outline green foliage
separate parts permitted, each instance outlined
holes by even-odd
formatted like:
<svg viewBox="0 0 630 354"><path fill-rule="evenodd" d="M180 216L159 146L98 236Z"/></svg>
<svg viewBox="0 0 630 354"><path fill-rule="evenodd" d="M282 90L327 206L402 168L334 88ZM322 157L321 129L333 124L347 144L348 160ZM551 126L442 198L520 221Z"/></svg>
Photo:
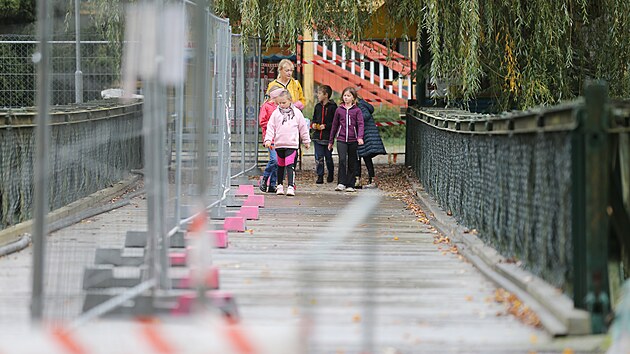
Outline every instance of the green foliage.
<svg viewBox="0 0 630 354"><path fill-rule="evenodd" d="M118 63L121 62L122 52L122 46L124 34L124 14L121 2L118 0L98 0L93 2L94 4L93 14L96 30L102 33L107 41L109 41L112 48L112 52L115 53L113 60Z"/></svg>
<svg viewBox="0 0 630 354"><path fill-rule="evenodd" d="M426 32L428 40L428 49L431 55L430 80L434 82L439 80L451 82L450 97L468 99L477 96L482 89L480 82L484 81L503 109L516 107L524 108L540 104L553 104L579 95L586 79L606 79L610 85L612 95L616 97L630 97L630 27L630 3L626 0L608 0L601 2L545 0L519 1L491 0L420 0L412 6L421 11L406 12L404 8L412 5L411 1L398 1L386 0L387 5L393 20L419 24Z"/></svg>
<svg viewBox="0 0 630 354"><path fill-rule="evenodd" d="M35 0L0 0L0 22L4 24L17 23L27 23L32 22L36 19Z"/></svg>
<svg viewBox="0 0 630 354"><path fill-rule="evenodd" d="M266 46L275 43L295 49L296 38L306 30L318 29L321 33L325 28L331 35L338 34L343 37L358 40L364 27L369 19L370 8L365 1L353 0L324 1L304 0L218 0L214 2L216 13L220 16L229 18L235 32L240 32L245 36L261 36Z"/></svg>
<svg viewBox="0 0 630 354"><path fill-rule="evenodd" d="M0 9L1 13L5 14L8 13L13 13L15 14L18 10L19 9L20 1L18 0L0 0Z"/></svg>
<svg viewBox="0 0 630 354"><path fill-rule="evenodd" d="M606 79L610 85L610 92L613 97L630 97L630 0L604 0L597 2L576 0L383 0L391 20L408 28L417 24L416 40L426 35L431 61L428 71L431 82L445 81L450 83L449 99L468 99L477 97L481 94L490 95L497 101L500 108L525 108L540 104L551 104L580 95L587 79ZM374 2L355 0L214 0L216 15L229 18L234 31L245 36L261 36L266 45L274 44L295 48L296 39L306 30L317 29L321 35L338 36L352 40L359 40L370 19ZM113 40L120 40L123 34L118 0L93 0L101 29Z"/></svg>

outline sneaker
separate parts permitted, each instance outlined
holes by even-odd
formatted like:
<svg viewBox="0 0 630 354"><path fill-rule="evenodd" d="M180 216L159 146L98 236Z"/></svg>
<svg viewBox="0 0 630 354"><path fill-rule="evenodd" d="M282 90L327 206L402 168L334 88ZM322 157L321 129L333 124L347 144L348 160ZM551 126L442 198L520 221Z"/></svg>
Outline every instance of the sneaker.
<svg viewBox="0 0 630 354"><path fill-rule="evenodd" d="M345 192L356 192L356 189L352 187L346 187L345 190Z"/></svg>
<svg viewBox="0 0 630 354"><path fill-rule="evenodd" d="M284 195L284 192L283 185L278 185L276 188L276 194L279 195Z"/></svg>
<svg viewBox="0 0 630 354"><path fill-rule="evenodd" d="M327 176L327 182L329 183L333 182L334 177L333 173L329 173Z"/></svg>
<svg viewBox="0 0 630 354"><path fill-rule="evenodd" d="M319 175L316 181L316 184L322 184L324 183L323 179L323 175Z"/></svg>
<svg viewBox="0 0 630 354"><path fill-rule="evenodd" d="M336 188L335 187L335 191L342 191L346 189L346 187L342 184L338 184Z"/></svg>
<svg viewBox="0 0 630 354"><path fill-rule="evenodd" d="M289 196L295 196L295 191L293 186L288 186L286 195Z"/></svg>
<svg viewBox="0 0 630 354"><path fill-rule="evenodd" d="M372 182L372 183L366 185L362 188L369 189L377 188L375 183Z"/></svg>
<svg viewBox="0 0 630 354"><path fill-rule="evenodd" d="M269 186L267 189L267 193L276 193L276 186Z"/></svg>
<svg viewBox="0 0 630 354"><path fill-rule="evenodd" d="M263 192L267 192L268 190L267 182L268 178L269 177L265 178L264 176L260 176L259 183L259 189Z"/></svg>

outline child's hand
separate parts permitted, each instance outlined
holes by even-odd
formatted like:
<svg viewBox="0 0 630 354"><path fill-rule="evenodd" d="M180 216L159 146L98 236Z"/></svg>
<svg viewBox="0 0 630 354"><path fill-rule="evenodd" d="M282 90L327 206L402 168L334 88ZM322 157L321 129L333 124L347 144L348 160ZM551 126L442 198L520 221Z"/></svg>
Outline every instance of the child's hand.
<svg viewBox="0 0 630 354"><path fill-rule="evenodd" d="M334 144L330 143L328 145L328 150L332 151L333 149L333 145Z"/></svg>
<svg viewBox="0 0 630 354"><path fill-rule="evenodd" d="M265 141L267 142L264 142L263 146L267 148L269 148L271 146L271 142L269 141Z"/></svg>
<svg viewBox="0 0 630 354"><path fill-rule="evenodd" d="M310 143L306 143L307 144L304 144L306 150L307 148L307 151L310 147Z"/></svg>
<svg viewBox="0 0 630 354"><path fill-rule="evenodd" d="M363 139L357 139L358 143L358 145L363 145L364 143Z"/></svg>
<svg viewBox="0 0 630 354"><path fill-rule="evenodd" d="M319 126L319 130L324 130L326 126L324 125L326 124L320 124Z"/></svg>

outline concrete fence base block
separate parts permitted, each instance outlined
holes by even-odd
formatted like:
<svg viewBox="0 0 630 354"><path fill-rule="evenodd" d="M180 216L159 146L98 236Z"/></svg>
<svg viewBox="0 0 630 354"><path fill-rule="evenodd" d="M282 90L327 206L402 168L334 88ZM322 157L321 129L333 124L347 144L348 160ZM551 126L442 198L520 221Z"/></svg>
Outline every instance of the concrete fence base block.
<svg viewBox="0 0 630 354"><path fill-rule="evenodd" d="M227 217L225 218L223 227L225 231L245 232L246 228L245 222L245 218L241 216L237 216L233 217Z"/></svg>
<svg viewBox="0 0 630 354"><path fill-rule="evenodd" d="M173 252L169 254L169 259L171 267L172 266L186 266L187 262L187 256L186 252Z"/></svg>
<svg viewBox="0 0 630 354"><path fill-rule="evenodd" d="M219 269L216 267L211 267L209 271L205 273L204 280L204 286L208 289L219 289ZM176 281L173 281L173 287L177 289L192 289L196 287L195 280L195 269L191 269L190 274L187 276Z"/></svg>
<svg viewBox="0 0 630 354"><path fill-rule="evenodd" d="M130 288L139 285L141 282L141 276L118 277L114 276L113 267L108 267L104 268L98 267L84 269L83 286L83 290L113 288Z"/></svg>
<svg viewBox="0 0 630 354"><path fill-rule="evenodd" d="M219 308L225 316L236 319L238 317L238 313L235 300L232 294L228 292L216 290L206 291L206 300L210 303L213 308ZM170 314L174 315L184 315L192 313L194 303L197 301L197 293L193 292L183 294L177 298L177 304Z"/></svg>
<svg viewBox="0 0 630 354"><path fill-rule="evenodd" d="M255 206L242 206L237 214L237 215L245 218L248 220L258 220L259 218L259 207Z"/></svg>
<svg viewBox="0 0 630 354"><path fill-rule="evenodd" d="M230 194L228 194L226 199L224 203L227 207L239 207L243 205L245 200L245 196L238 196Z"/></svg>
<svg viewBox="0 0 630 354"><path fill-rule="evenodd" d="M243 204L243 206L251 206L264 207L264 195L249 195Z"/></svg>
<svg viewBox="0 0 630 354"><path fill-rule="evenodd" d="M206 234L209 238L210 243L213 247L218 248L228 248L228 231L224 229L220 229L218 230L206 230ZM187 233L186 239L190 241L195 236L191 233ZM192 251L189 245L187 248L188 252Z"/></svg>
<svg viewBox="0 0 630 354"><path fill-rule="evenodd" d="M237 196L246 196L253 195L254 193L254 186L250 184L244 184L246 185L240 184L235 194Z"/></svg>
<svg viewBox="0 0 630 354"><path fill-rule="evenodd" d="M148 233L145 231L127 231L125 241L125 247L136 247L134 248L142 247L146 247L147 243ZM172 235L169 239L171 249L172 248L185 248L184 232L179 231Z"/></svg>
<svg viewBox="0 0 630 354"><path fill-rule="evenodd" d="M228 246L228 231L226 230L211 230L207 232L211 238L213 242L214 247L219 248L227 248Z"/></svg>
<svg viewBox="0 0 630 354"><path fill-rule="evenodd" d="M128 256L123 256L123 249L119 248L97 248L95 254L95 264L100 265L126 266L129 267L138 267L144 264L144 255Z"/></svg>

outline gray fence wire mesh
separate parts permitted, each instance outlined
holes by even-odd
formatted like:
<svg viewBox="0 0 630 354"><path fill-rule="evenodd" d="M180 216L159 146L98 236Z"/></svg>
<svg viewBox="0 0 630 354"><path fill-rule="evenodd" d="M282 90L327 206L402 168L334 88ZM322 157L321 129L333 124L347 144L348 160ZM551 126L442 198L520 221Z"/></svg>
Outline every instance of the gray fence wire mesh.
<svg viewBox="0 0 630 354"><path fill-rule="evenodd" d="M142 188L122 199L99 201L95 209L112 205L97 232L92 224L96 219L74 210L66 216L76 224L65 227L46 238L46 253L44 259L44 321L83 321L84 314L124 310L131 298L146 305L146 290L156 286L163 287L162 278L148 279L156 275L163 278L170 261L164 240L173 235L185 233L185 225L198 210L199 200L206 208L217 207L225 216L226 201L233 174L243 174L256 166L256 145L260 56L260 39L250 39L245 53L240 36L233 41L229 22L206 12L210 30L201 37L208 40L208 53L198 53L194 42L184 43L186 65L184 83L168 86L152 78L138 82L145 88L145 102L126 103L116 100L93 101L105 88L120 88L121 55L111 52L108 43L88 36L82 44L85 104L74 104L75 39L56 36L52 44L52 98L49 187L50 210L58 209L101 190L144 173L147 188L151 179L153 195L141 198ZM6 123L0 127L0 166L3 178L0 184L0 229L30 219L33 202L33 153L35 149L34 124L35 109L23 107L34 105L35 96L35 74L30 58L37 45L34 37L4 37L0 38L0 108L0 115ZM29 296L24 290L16 289L3 294L0 300L0 318L4 321L27 318ZM196 93L193 60L197 54L208 60L207 91ZM151 131L147 125L147 115L152 119L163 119L164 130L161 122L155 150L147 149L146 140ZM208 181L205 195L199 196L197 170L201 160L206 159ZM197 10L195 3L181 3L185 9L186 33L192 30L192 13ZM144 237L148 247L128 246L129 236L134 233ZM185 280L187 268L168 268L168 276ZM209 100L207 112L194 112L198 100ZM165 227L150 228L151 215ZM207 150L199 153L200 135L207 143ZM199 133L199 123L202 119L207 122L207 131ZM151 155L151 171L147 170L145 151ZM105 308L93 313L105 301L111 302ZM153 15L164 16L150 7L145 7ZM167 178L162 178L162 169L168 170ZM120 206L132 205L123 212Z"/></svg>
<svg viewBox="0 0 630 354"><path fill-rule="evenodd" d="M257 160L258 116L260 80L259 76L260 50L260 41L252 37L245 42L241 35L232 34L232 68L231 85L233 89L230 101L230 118L232 162L231 174L233 178L242 175L256 167Z"/></svg>
<svg viewBox="0 0 630 354"><path fill-rule="evenodd" d="M100 101L71 107L57 107L55 112L51 113L53 120L58 120L52 127L51 146L49 150L50 167L50 209L55 210L123 179L129 176L130 170L140 168L142 164L141 137L142 126L141 121L142 103L127 105L109 101ZM0 212L0 229L30 219L33 202L33 173L34 123L35 111L28 109L6 111L0 110L0 116L7 117L8 124L0 126L0 167L3 178L0 182L1 207Z"/></svg>
<svg viewBox="0 0 630 354"><path fill-rule="evenodd" d="M461 224L478 231L480 238L493 246L506 257L519 259L526 268L557 286L566 288L568 279L572 278L571 207L571 147L569 131L506 135L480 135L460 134L438 129L408 115L407 122L407 161L413 168L428 193L432 195L445 210L451 211Z"/></svg>
<svg viewBox="0 0 630 354"><path fill-rule="evenodd" d="M32 61L32 55L36 51L37 41L35 37L30 35L0 35L0 81L0 107L27 107L35 105L36 78L35 67ZM80 45L82 58L81 62L83 75L83 102L100 99L102 90L119 86L120 72L120 59L114 47L106 41L93 39L96 35L86 34ZM73 36L63 35L57 35L51 43L51 105L63 105L75 102L75 77L76 63L75 52L76 44Z"/></svg>

